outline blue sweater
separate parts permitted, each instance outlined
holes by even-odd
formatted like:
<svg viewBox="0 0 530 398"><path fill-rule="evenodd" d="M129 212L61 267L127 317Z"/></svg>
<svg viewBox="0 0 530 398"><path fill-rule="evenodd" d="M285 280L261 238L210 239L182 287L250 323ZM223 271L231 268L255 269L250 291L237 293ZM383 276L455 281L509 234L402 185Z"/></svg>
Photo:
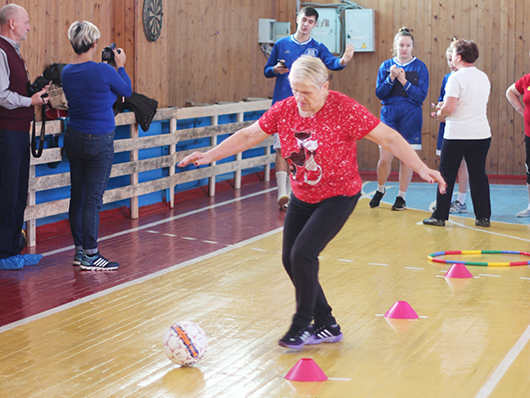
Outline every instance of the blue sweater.
<svg viewBox="0 0 530 398"><path fill-rule="evenodd" d="M413 56L412 60L405 64L401 64L394 58L384 61L381 65L378 72L376 88L376 95L381 101L383 105L404 101L414 105L421 106L427 95L429 84L429 76L427 68L425 64ZM403 90L395 90L394 85L402 85L396 78L393 83L389 78L390 68L393 65L403 68L407 75L412 72L417 78L416 84L412 84L409 78ZM403 93L404 89L404 95L393 95L397 92Z"/></svg>
<svg viewBox="0 0 530 398"><path fill-rule="evenodd" d="M68 101L70 120L68 124L72 129L88 134L106 134L112 132L115 128L115 122L113 106L118 96L130 97L132 93L131 81L123 67L116 70L111 66L105 63L97 63L90 61L85 63L75 64L70 64L64 67L62 74L63 89Z"/></svg>
<svg viewBox="0 0 530 398"><path fill-rule="evenodd" d="M289 73L281 74L277 74L273 71L273 67L277 64L278 60L285 60L286 67L290 69L293 63L301 56L307 54L320 58L329 70L341 70L346 66L340 65L340 59L331 54L325 45L317 41L312 38L302 43L295 40L294 35L290 35L277 41L274 45L270 56L264 68L264 75L268 78L276 78L272 104L285 99L293 95L288 78Z"/></svg>

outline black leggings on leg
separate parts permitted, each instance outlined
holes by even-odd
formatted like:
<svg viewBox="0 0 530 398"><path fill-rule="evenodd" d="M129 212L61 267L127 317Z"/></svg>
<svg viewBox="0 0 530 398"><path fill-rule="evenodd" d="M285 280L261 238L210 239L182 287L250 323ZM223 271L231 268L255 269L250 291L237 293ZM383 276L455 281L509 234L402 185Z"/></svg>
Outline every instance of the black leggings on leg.
<svg viewBox="0 0 530 398"><path fill-rule="evenodd" d="M302 327L307 327L314 318L316 324L336 324L335 319L331 313L332 309L328 303L318 279L319 263L318 257L320 253L341 229L353 211L360 196L360 192L352 197L342 196L331 197L315 204L302 202L292 195L288 206L284 224L282 258L284 267L295 287L297 308L293 320L293 324Z"/></svg>

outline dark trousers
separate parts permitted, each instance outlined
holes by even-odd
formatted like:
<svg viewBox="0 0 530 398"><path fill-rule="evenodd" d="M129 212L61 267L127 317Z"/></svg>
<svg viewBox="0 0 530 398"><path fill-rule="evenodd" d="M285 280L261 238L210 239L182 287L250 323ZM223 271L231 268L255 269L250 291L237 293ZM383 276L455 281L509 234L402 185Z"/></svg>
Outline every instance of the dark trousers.
<svg viewBox="0 0 530 398"><path fill-rule="evenodd" d="M469 174L469 182L472 201L476 218L491 218L491 208L489 182L486 172L486 159L491 142L491 138L479 140L450 140L444 139L441 152L440 171L442 176L447 184L446 193L442 195L438 190L436 209L433 214L433 217L444 220L448 220L453 191L461 161L465 158Z"/></svg>
<svg viewBox="0 0 530 398"><path fill-rule="evenodd" d="M524 137L524 145L526 149L526 157L525 164L524 164L526 168L526 183L530 185L530 137L526 135Z"/></svg>
<svg viewBox="0 0 530 398"><path fill-rule="evenodd" d="M113 161L114 147L113 143L114 132L98 135L86 134L67 128L64 143L65 151L70 163L71 193L69 212L70 228L76 249L83 248L86 254L93 254L98 252L99 214L103 201L103 195L108 183Z"/></svg>
<svg viewBox="0 0 530 398"><path fill-rule="evenodd" d="M28 132L15 131L11 130L0 130L0 258L6 258L20 254L20 243L21 231L24 219L24 213L27 203L30 159L29 142L29 136Z"/></svg>
<svg viewBox="0 0 530 398"><path fill-rule="evenodd" d="M296 312L293 318L293 324L302 327L308 326L313 319L317 325L330 325L336 322L318 279L319 265L318 255L341 229L353 211L360 196L359 194L351 197L339 196L326 199L316 205L303 202L291 195L284 222L282 258L284 267L295 287L296 295Z"/></svg>

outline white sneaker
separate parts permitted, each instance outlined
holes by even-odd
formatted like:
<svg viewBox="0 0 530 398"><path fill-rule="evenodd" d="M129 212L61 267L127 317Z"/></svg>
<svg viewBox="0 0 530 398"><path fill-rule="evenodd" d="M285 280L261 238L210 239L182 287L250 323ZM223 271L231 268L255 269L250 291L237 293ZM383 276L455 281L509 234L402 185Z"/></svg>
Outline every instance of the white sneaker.
<svg viewBox="0 0 530 398"><path fill-rule="evenodd" d="M278 205L280 210L285 210L287 207L289 200L289 195L288 195L285 193L278 195Z"/></svg>
<svg viewBox="0 0 530 398"><path fill-rule="evenodd" d="M518 213L517 216L519 218L530 217L530 209L528 208L526 208L526 209Z"/></svg>

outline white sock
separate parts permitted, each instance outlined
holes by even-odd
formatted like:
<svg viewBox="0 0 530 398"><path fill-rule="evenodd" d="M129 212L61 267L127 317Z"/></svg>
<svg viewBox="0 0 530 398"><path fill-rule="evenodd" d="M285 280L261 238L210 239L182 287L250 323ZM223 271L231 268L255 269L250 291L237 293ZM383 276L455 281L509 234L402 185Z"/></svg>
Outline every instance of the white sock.
<svg viewBox="0 0 530 398"><path fill-rule="evenodd" d="M276 178L278 190L278 195L279 197L287 195L287 180L288 176L287 172L282 171L278 171L277 173L276 171Z"/></svg>
<svg viewBox="0 0 530 398"><path fill-rule="evenodd" d="M398 194L398 196L400 196L404 199L405 199L406 193L407 192L399 191Z"/></svg>
<svg viewBox="0 0 530 398"><path fill-rule="evenodd" d="M382 185L378 185L377 191L381 192L382 193L386 192L385 191L385 186L384 184Z"/></svg>
<svg viewBox="0 0 530 398"><path fill-rule="evenodd" d="M457 199L461 204L465 204L467 193L460 193L459 191L458 195L458 199Z"/></svg>

